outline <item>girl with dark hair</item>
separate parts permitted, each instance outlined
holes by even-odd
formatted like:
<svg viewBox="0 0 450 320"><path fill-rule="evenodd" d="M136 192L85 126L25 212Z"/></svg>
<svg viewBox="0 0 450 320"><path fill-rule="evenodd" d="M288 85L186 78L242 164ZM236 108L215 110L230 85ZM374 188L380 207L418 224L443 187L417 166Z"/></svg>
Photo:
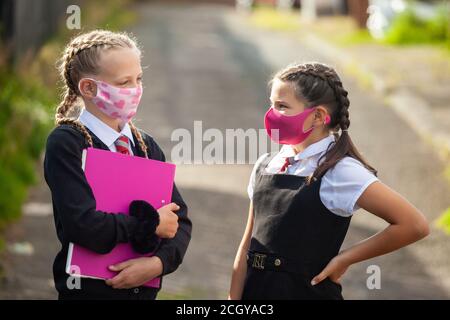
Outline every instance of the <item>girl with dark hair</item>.
<svg viewBox="0 0 450 320"><path fill-rule="evenodd" d="M289 66L276 74L271 81L271 106L265 116L265 127L272 140L283 145L279 153L262 155L255 164L248 188L248 193L251 200L247 226L236 256L229 295L229 299L343 299L340 281L348 267L358 262L391 252L421 239L429 233L428 224L422 213L400 195L379 181L376 170L364 159L353 143L349 133L349 103L348 94L335 70L321 63L305 63ZM360 207L388 222L390 226L375 235L340 252L353 213Z"/></svg>

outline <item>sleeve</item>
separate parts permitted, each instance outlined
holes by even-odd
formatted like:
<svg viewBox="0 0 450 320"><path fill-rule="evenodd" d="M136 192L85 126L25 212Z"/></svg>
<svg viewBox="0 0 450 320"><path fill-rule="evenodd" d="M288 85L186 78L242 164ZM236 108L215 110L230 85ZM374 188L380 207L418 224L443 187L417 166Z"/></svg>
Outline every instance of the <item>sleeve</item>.
<svg viewBox="0 0 450 320"><path fill-rule="evenodd" d="M362 165L360 161L350 157L346 157L338 162L335 167L329 170L322 179L320 190L320 197L323 204L332 212L337 215L345 217L351 216L359 208L356 203L361 195L366 190L368 186L379 180L375 175Z"/></svg>
<svg viewBox="0 0 450 320"><path fill-rule="evenodd" d="M251 201L253 197L253 193L255 185L256 173L257 169L265 158L270 154L266 153L264 154L257 159L259 160L256 161L251 173L248 186L247 188L247 192L250 199Z"/></svg>
<svg viewBox="0 0 450 320"><path fill-rule="evenodd" d="M82 169L82 152L84 141L80 135L75 129L58 127L48 136L44 164L44 173L45 179L51 191L55 213L55 217L62 229L62 242L73 242L97 253L104 254L109 252L119 243L129 242L139 225L136 218L123 214L110 214L96 210L96 201Z"/></svg>
<svg viewBox="0 0 450 320"><path fill-rule="evenodd" d="M180 206L180 209L176 212L179 218L178 222L179 226L178 230L174 238L170 239L162 239L158 248L154 254L161 259L163 266L163 271L162 275L166 275L175 271L182 262L190 242L192 229L192 223L188 216L188 208L177 188L174 183L171 201ZM165 156L163 152L156 142L148 134L142 133L146 138L147 145L149 149L149 154L150 158L161 161L166 161Z"/></svg>

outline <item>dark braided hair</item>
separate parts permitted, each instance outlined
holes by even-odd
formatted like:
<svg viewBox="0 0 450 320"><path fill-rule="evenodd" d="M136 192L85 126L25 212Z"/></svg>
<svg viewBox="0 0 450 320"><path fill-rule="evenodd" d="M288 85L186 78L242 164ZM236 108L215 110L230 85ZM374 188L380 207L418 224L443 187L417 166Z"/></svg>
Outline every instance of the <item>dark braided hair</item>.
<svg viewBox="0 0 450 320"><path fill-rule="evenodd" d="M348 93L344 88L341 80L333 68L322 63L311 62L306 63L290 65L276 74L270 83L275 79L290 83L293 85L297 99L305 104L309 108L321 105L325 106L330 114L331 119L328 128L332 130L336 138L336 142L330 145L324 155L322 155L318 161L318 167L308 179L308 183L322 177L329 169L334 167L340 160L347 156L357 159L370 171L376 175L377 171L366 161L357 149L352 140L348 132L350 126L349 109L350 102L348 98ZM341 130L340 134L337 133Z"/></svg>
<svg viewBox="0 0 450 320"><path fill-rule="evenodd" d="M81 122L68 116L71 110L75 105L80 96L78 86L78 82L84 74L96 74L100 71L98 64L101 51L119 47L126 48L135 48L139 50L135 40L126 33L121 33L104 30L95 30L87 33L79 35L73 39L66 47L63 55L60 60L59 69L61 77L64 83L64 88L65 92L62 100L56 110L55 119L56 127L64 124L71 125L83 134L85 140L89 146L93 145L92 137ZM148 157L147 147L140 132L130 120L129 124L133 134L136 136L139 145L145 156Z"/></svg>

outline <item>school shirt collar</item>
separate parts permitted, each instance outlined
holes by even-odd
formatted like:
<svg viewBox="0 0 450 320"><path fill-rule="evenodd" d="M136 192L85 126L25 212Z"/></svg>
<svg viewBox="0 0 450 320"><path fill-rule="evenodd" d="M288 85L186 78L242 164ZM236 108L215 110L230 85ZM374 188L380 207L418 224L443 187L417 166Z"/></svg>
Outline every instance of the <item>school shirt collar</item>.
<svg viewBox="0 0 450 320"><path fill-rule="evenodd" d="M134 139L129 124L127 123L124 125L120 133L113 129L95 116L84 108L81 113L78 120L84 125L101 140L104 144L110 148L118 138L122 135L126 136L131 142L134 147Z"/></svg>
<svg viewBox="0 0 450 320"><path fill-rule="evenodd" d="M284 145L281 149L279 154L283 157L293 157L294 161L304 160L316 155L320 154L326 151L331 142L332 143L335 142L335 138L333 134L330 134L329 136L322 139L310 145L301 152L296 154L291 145Z"/></svg>

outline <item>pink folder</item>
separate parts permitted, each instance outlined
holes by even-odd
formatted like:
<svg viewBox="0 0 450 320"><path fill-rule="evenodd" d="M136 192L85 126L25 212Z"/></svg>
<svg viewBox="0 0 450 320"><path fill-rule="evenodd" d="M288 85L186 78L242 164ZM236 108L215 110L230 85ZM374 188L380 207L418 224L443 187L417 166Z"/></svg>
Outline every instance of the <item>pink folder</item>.
<svg viewBox="0 0 450 320"><path fill-rule="evenodd" d="M89 148L83 152L83 167L87 180L93 191L96 202L97 210L103 211L113 214L122 213L127 215L130 202L134 200L144 200L150 203L156 209L170 203L171 199L176 165L159 161L92 148ZM153 253L142 255L134 251L129 243L119 244L108 254L98 254L71 242L69 248L66 269L67 273L77 276L100 279L110 279L118 273L108 270L109 266L131 259L146 256L152 256ZM160 278L155 278L146 283L144 286L160 288Z"/></svg>

